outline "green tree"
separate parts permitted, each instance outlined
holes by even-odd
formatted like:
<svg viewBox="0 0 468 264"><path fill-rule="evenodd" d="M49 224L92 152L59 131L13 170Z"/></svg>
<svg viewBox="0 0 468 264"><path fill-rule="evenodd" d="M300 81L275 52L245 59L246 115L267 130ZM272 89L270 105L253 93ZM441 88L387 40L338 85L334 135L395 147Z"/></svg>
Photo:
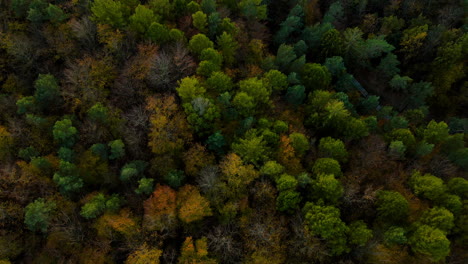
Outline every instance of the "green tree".
<svg viewBox="0 0 468 264"><path fill-rule="evenodd" d="M450 233L451 230L454 226L454 215L448 210L442 207L434 207L424 212L420 219L421 224L429 226L440 230L446 233Z"/></svg>
<svg viewBox="0 0 468 264"><path fill-rule="evenodd" d="M165 43L169 41L171 37L170 32L166 26L161 24L157 22L152 22L154 23L151 23L148 29L146 34L148 38L152 41L157 44L161 44Z"/></svg>
<svg viewBox="0 0 468 264"><path fill-rule="evenodd" d="M78 132L76 128L72 126L72 123L70 119L64 119L56 122L53 128L53 135L54 139L60 146L67 147L72 147L75 143L76 138Z"/></svg>
<svg viewBox="0 0 468 264"><path fill-rule="evenodd" d="M342 37L339 31L333 28L325 32L323 35L320 43L321 53L322 58L327 58L335 56L340 56L343 54L344 48L344 42Z"/></svg>
<svg viewBox="0 0 468 264"><path fill-rule="evenodd" d="M138 187L139 188L135 189L135 193L139 194L143 194L147 195L153 192L154 188L154 179L150 178L141 178L138 182Z"/></svg>
<svg viewBox="0 0 468 264"><path fill-rule="evenodd" d="M101 123L103 124L107 123L109 116L109 109L102 104L100 103L98 103L94 105L89 109L88 108L87 114L89 119L95 122Z"/></svg>
<svg viewBox="0 0 468 264"><path fill-rule="evenodd" d="M189 102L193 100L195 98L204 94L206 90L205 89L200 83L197 78L193 77L186 77L179 81L179 85L176 89L177 92L183 102Z"/></svg>
<svg viewBox="0 0 468 264"><path fill-rule="evenodd" d="M122 27L125 23L122 4L120 1L106 0L95 0L91 6L91 10L93 14L93 19L97 22L101 24L108 24L114 27L118 28Z"/></svg>
<svg viewBox="0 0 468 264"><path fill-rule="evenodd" d="M125 182L132 180L132 178L139 177L143 176L143 174L148 164L147 162L140 160L136 160L131 162L124 165L121 170L120 175L120 179Z"/></svg>
<svg viewBox="0 0 468 264"><path fill-rule="evenodd" d="M205 33L207 32L207 24L208 26L207 19L207 15L201 11L198 11L193 14L192 15L192 19L194 27L198 29L200 32Z"/></svg>
<svg viewBox="0 0 468 264"><path fill-rule="evenodd" d="M424 139L429 143L435 144L440 143L444 141L448 138L449 134L449 130L448 125L444 122L442 121L438 123L436 121L432 120L428 123L428 124L426 128L423 133L424 135Z"/></svg>
<svg viewBox="0 0 468 264"><path fill-rule="evenodd" d="M409 239L409 243L413 251L417 253L429 256L433 261L439 261L443 259L450 254L450 242L445 235L443 231L426 225L420 225L417 229Z"/></svg>
<svg viewBox="0 0 468 264"><path fill-rule="evenodd" d="M262 135L258 135L256 130L253 129L246 132L244 139L239 139L238 143L236 142L233 143L232 146L233 151L239 155L245 163L246 162L251 163L257 166L268 157L269 150L265 141L264 140Z"/></svg>
<svg viewBox="0 0 468 264"><path fill-rule="evenodd" d="M263 76L262 80L265 86L272 91L282 91L286 89L288 85L288 83L287 76L281 72L277 70L271 70L266 73Z"/></svg>
<svg viewBox="0 0 468 264"><path fill-rule="evenodd" d="M213 48L214 46L213 42L205 35L203 34L197 34L192 37L189 42L189 49L194 53L198 55L200 55L203 50L207 48Z"/></svg>
<svg viewBox="0 0 468 264"><path fill-rule="evenodd" d="M326 67L316 63L306 63L303 68L301 74L302 82L308 91L320 89L327 89L330 84L331 80L331 75Z"/></svg>
<svg viewBox="0 0 468 264"><path fill-rule="evenodd" d="M153 11L145 6L139 4L135 9L135 13L129 18L129 25L130 29L140 34L145 35L153 22L156 22L156 17Z"/></svg>
<svg viewBox="0 0 468 264"><path fill-rule="evenodd" d="M219 72L213 72L209 78L206 81L207 88L217 92L220 93L227 92L225 91L230 91L233 87L234 86L232 80L229 76L222 72L218 71Z"/></svg>
<svg viewBox="0 0 468 264"><path fill-rule="evenodd" d="M237 50L239 46L237 41L236 41L232 35L226 32L224 32L219 36L217 38L217 44L220 51L223 56L225 62L227 66L231 66L235 63Z"/></svg>
<svg viewBox="0 0 468 264"><path fill-rule="evenodd" d="M317 235L325 239L332 255L340 255L346 252L349 252L349 249L346 245L347 239L346 235L349 231L349 229L346 225L340 218L340 213L339 209L333 206L329 206L317 205L309 202L304 206L303 210L305 217L305 222L312 234Z"/></svg>
<svg viewBox="0 0 468 264"><path fill-rule="evenodd" d="M53 180L58 186L61 193L68 195L78 192L83 186L83 180L79 176L79 171L75 164L65 161L60 161L59 167L59 171L56 172L53 176Z"/></svg>
<svg viewBox="0 0 468 264"><path fill-rule="evenodd" d="M343 58L340 56L332 56L334 57L327 58L325 61L324 65L328 70L333 77L340 77L344 74L346 73L346 68L344 64Z"/></svg>
<svg viewBox="0 0 468 264"><path fill-rule="evenodd" d="M17 112L19 114L23 114L35 112L35 111L37 108L36 102L34 97L32 96L25 96L27 97L23 97L17 100L16 104L18 109Z"/></svg>
<svg viewBox="0 0 468 264"><path fill-rule="evenodd" d="M447 185L450 192L466 199L468 198L468 180L465 179L460 177L454 177L448 181Z"/></svg>
<svg viewBox="0 0 468 264"><path fill-rule="evenodd" d="M242 1L238 2L238 6L241 12L241 14L250 20L263 20L267 18L267 5L263 4L262 5L262 0L240 0Z"/></svg>
<svg viewBox="0 0 468 264"><path fill-rule="evenodd" d="M210 14L216 11L216 0L202 0L200 6L204 13L209 14Z"/></svg>
<svg viewBox="0 0 468 264"><path fill-rule="evenodd" d="M236 108L239 113L240 114L246 117L253 115L255 110L256 104L255 99L251 96L245 92L238 92L235 96L232 102L233 106Z"/></svg>
<svg viewBox="0 0 468 264"><path fill-rule="evenodd" d="M239 82L239 90L246 93L253 98L254 98L257 103L268 103L271 92L263 83L260 79L256 78L248 78L250 79L243 80Z"/></svg>
<svg viewBox="0 0 468 264"><path fill-rule="evenodd" d="M125 156L125 145L122 140L118 139L119 140L115 140L108 143L109 149L110 147L110 152L109 159L111 160L115 159L119 159Z"/></svg>
<svg viewBox="0 0 468 264"><path fill-rule="evenodd" d="M38 79L34 82L35 91L34 96L36 104L43 110L49 109L54 106L58 106L62 100L60 94L60 88L54 76L50 74L39 74Z"/></svg>
<svg viewBox="0 0 468 264"><path fill-rule="evenodd" d="M438 199L447 189L442 179L439 178L430 174L422 175L419 171L415 171L412 175L409 181L409 185L417 196L420 196L434 201Z"/></svg>
<svg viewBox="0 0 468 264"><path fill-rule="evenodd" d="M407 218L409 211L409 204L407 200L399 193L395 191L379 191L377 195L377 199L376 203L377 207L377 212L380 219L384 221L389 221L398 222L403 221Z"/></svg>
<svg viewBox="0 0 468 264"><path fill-rule="evenodd" d="M226 144L226 141L223 135L218 131L207 138L206 144L208 149L217 153L220 154L224 153L224 149L223 149Z"/></svg>
<svg viewBox="0 0 468 264"><path fill-rule="evenodd" d="M299 156L303 156L309 149L310 148L309 141L306 136L300 133L293 133L289 135L290 141L291 139L291 144L294 149L296 154Z"/></svg>
<svg viewBox="0 0 468 264"><path fill-rule="evenodd" d="M351 223L349 226L348 240L350 244L359 246L363 246L371 239L373 235L372 230L368 229L367 226L362 220L358 220Z"/></svg>
<svg viewBox="0 0 468 264"><path fill-rule="evenodd" d="M298 106L302 104L306 97L305 88L303 85L296 85L288 88L286 93L285 98L287 102L293 105Z"/></svg>
<svg viewBox="0 0 468 264"><path fill-rule="evenodd" d="M319 143L318 149L320 157L327 157L332 158L342 163L343 163L347 162L348 156L348 152L347 152L343 142L342 141L338 139L334 139L330 137L325 137L327 138L322 138Z"/></svg>
<svg viewBox="0 0 468 264"><path fill-rule="evenodd" d="M336 204L343 194L343 187L340 181L337 180L333 175L329 174L319 174L316 180L312 180L311 187L312 192L311 192L315 199L321 199L332 204Z"/></svg>
<svg viewBox="0 0 468 264"><path fill-rule="evenodd" d="M68 16L68 15L64 13L62 9L59 7L55 5L49 3L49 6L45 9L47 16L52 23L56 24L60 23L69 17Z"/></svg>
<svg viewBox="0 0 468 264"><path fill-rule="evenodd" d="M285 168L280 164L275 161L267 161L262 167L260 171L261 171L261 173L269 176L275 178L284 172Z"/></svg>
<svg viewBox="0 0 468 264"><path fill-rule="evenodd" d="M397 244L406 244L407 242L406 232L404 228L395 226L391 226L384 234L384 238L385 244L389 245L390 246Z"/></svg>
<svg viewBox="0 0 468 264"><path fill-rule="evenodd" d="M330 158L320 158L315 161L315 162L312 168L312 172L314 175L325 174L329 174L333 175L338 178L342 176L341 166L340 166L339 162L334 159Z"/></svg>
<svg viewBox="0 0 468 264"><path fill-rule="evenodd" d="M87 219L90 219L95 218L104 213L104 212L106 208L106 199L104 195L105 194L99 193L91 198L87 203L82 206L80 213L80 215Z"/></svg>
<svg viewBox="0 0 468 264"><path fill-rule="evenodd" d="M407 149L405 145L402 141L396 140L398 141L392 141L389 145L389 150L388 150L390 155L397 158L404 158L406 150Z"/></svg>
<svg viewBox="0 0 468 264"><path fill-rule="evenodd" d="M299 192L292 190L284 190L286 191L281 191L278 196L276 202L277 210L281 212L286 212L291 213L295 211L295 210L299 208L299 204L301 200L301 197Z"/></svg>
<svg viewBox="0 0 468 264"><path fill-rule="evenodd" d="M179 170L172 170L164 176L164 179L165 181L170 187L175 188L181 187L185 179L185 175L183 171Z"/></svg>
<svg viewBox="0 0 468 264"><path fill-rule="evenodd" d="M33 202L29 204L25 207L25 211L24 222L29 230L34 231L39 231L44 233L47 232L48 227L51 220L52 214L56 207L55 203L46 201L42 198L38 198Z"/></svg>

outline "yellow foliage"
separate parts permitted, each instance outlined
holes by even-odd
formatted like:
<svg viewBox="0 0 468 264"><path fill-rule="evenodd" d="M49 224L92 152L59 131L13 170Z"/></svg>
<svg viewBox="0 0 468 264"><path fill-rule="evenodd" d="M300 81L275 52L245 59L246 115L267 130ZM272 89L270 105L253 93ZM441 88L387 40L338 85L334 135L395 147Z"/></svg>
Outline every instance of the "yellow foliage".
<svg viewBox="0 0 468 264"><path fill-rule="evenodd" d="M192 237L187 237L184 242L181 248L181 255L178 261L179 264L217 264L216 260L212 259L208 257L207 242L206 236L201 238L195 241L194 244Z"/></svg>
<svg viewBox="0 0 468 264"><path fill-rule="evenodd" d="M207 216L211 216L212 212L210 206L209 201L200 194L198 189L191 185L186 185L181 187L178 193L177 198L177 202L179 210L178 213L179 219L185 223L189 223L200 220Z"/></svg>
<svg viewBox="0 0 468 264"><path fill-rule="evenodd" d="M162 251L158 249L154 248L150 248L148 245L144 244L138 249L130 254L125 262L127 264L159 264L160 262L159 258L162 254Z"/></svg>
<svg viewBox="0 0 468 264"><path fill-rule="evenodd" d="M6 127L0 126L0 161L5 160L9 155L11 151L11 149L13 145L13 138L9 132L8 132Z"/></svg>

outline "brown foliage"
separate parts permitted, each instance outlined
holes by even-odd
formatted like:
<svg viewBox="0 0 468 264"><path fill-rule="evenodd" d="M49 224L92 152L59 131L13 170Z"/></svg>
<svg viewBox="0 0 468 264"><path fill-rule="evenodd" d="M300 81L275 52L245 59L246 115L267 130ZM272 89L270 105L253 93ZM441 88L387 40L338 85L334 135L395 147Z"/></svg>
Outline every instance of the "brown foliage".
<svg viewBox="0 0 468 264"><path fill-rule="evenodd" d="M145 228L149 230L162 230L166 228L172 228L176 223L176 192L168 186L158 184L155 189L151 197L146 200L143 204L145 213L143 223Z"/></svg>
<svg viewBox="0 0 468 264"><path fill-rule="evenodd" d="M185 173L190 176L196 176L204 166L205 167L214 164L215 160L214 155L207 151L205 147L198 143L194 144L188 151L184 153L183 158L185 165Z"/></svg>
<svg viewBox="0 0 468 264"><path fill-rule="evenodd" d="M178 215L180 220L185 223L189 223L200 220L207 216L211 216L212 214L211 208L208 200L200 194L199 190L194 186L190 185L186 185L181 187L177 195L177 199Z"/></svg>

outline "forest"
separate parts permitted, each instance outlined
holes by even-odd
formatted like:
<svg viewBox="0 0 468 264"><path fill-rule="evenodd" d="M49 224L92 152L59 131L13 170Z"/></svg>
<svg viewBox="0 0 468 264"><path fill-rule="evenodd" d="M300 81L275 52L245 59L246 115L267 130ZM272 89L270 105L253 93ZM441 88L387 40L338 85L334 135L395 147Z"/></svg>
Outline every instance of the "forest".
<svg viewBox="0 0 468 264"><path fill-rule="evenodd" d="M468 0L4 0L0 2L0 263L155 264L163 263L186 264L303 264L432 263L467 264L468 252Z"/></svg>

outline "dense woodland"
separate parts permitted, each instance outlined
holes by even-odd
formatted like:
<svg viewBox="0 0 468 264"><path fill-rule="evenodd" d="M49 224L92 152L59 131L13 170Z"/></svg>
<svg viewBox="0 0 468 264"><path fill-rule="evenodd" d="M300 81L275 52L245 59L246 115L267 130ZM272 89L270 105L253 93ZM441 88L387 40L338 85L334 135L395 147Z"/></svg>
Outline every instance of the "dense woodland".
<svg viewBox="0 0 468 264"><path fill-rule="evenodd" d="M467 0L177 0L3 0L0 6L0 263L116 263L143 264L156 263L207 264L218 263L295 264L318 263L467 263L468 255L468 40Z"/></svg>

